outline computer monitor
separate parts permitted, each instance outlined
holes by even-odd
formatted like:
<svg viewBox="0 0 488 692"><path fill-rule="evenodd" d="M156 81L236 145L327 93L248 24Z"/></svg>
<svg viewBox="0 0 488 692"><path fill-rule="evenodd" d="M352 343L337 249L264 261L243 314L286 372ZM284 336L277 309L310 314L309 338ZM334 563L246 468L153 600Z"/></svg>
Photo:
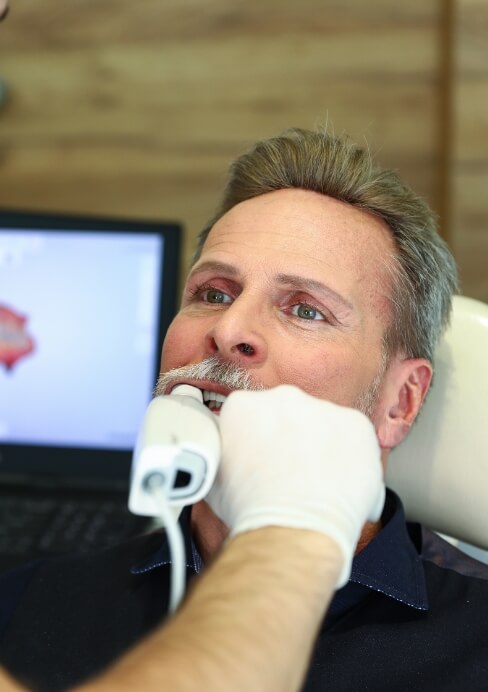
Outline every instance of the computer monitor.
<svg viewBox="0 0 488 692"><path fill-rule="evenodd" d="M104 481L126 483L137 432L157 379L162 341L176 308L182 227L179 223L160 221L154 222L0 210L0 482L7 477L29 477L34 483L51 482L53 478L98 484Z"/></svg>

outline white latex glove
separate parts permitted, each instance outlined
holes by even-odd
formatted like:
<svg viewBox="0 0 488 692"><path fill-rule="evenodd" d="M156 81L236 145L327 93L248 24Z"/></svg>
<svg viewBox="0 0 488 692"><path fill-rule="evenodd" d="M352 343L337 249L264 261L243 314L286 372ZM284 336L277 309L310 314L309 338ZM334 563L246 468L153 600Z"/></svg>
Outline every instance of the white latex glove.
<svg viewBox="0 0 488 692"><path fill-rule="evenodd" d="M275 388L259 392L238 391L230 394L221 409L219 424L221 434L222 456L216 480L207 500L214 511L229 527L232 535L266 526L282 526L308 529L324 533L337 542L344 556L344 566L336 588L343 586L349 578L352 560L362 528L366 520L379 520L385 496L379 447L373 425L366 416L356 410L339 406L311 396L293 386L282 385Z"/></svg>

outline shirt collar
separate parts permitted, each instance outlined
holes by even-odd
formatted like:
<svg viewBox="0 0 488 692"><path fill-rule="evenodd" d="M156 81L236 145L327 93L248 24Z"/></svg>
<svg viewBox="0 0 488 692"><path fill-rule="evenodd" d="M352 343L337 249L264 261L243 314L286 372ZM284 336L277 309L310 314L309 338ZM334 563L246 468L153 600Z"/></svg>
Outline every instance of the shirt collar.
<svg viewBox="0 0 488 692"><path fill-rule="evenodd" d="M191 507L185 507L182 511L178 521L183 535L186 559L186 567L190 570L196 573L200 572L203 567L203 562L193 541L191 535ZM162 532L162 544L151 556L143 561L132 566L130 570L131 574L142 574L153 571L154 569L171 564L171 556L168 542Z"/></svg>
<svg viewBox="0 0 488 692"><path fill-rule="evenodd" d="M382 517L382 529L354 559L351 573L350 582L362 585L371 590L380 592L406 605L419 610L428 610L428 598L422 561L409 534L402 503L393 491L387 490L385 506Z"/></svg>
<svg viewBox="0 0 488 692"><path fill-rule="evenodd" d="M349 583L336 593L330 608L331 614L336 614L360 601L371 590L379 592L417 610L428 610L428 603L424 572L421 559L409 535L402 503L396 494L388 488L382 519L382 529L354 559ZM184 535L188 569L198 573L203 567L202 561L192 539L190 526L191 508L187 507L183 510L179 520ZM163 540L161 547L147 560L131 568L132 574L142 574L171 563L167 541Z"/></svg>

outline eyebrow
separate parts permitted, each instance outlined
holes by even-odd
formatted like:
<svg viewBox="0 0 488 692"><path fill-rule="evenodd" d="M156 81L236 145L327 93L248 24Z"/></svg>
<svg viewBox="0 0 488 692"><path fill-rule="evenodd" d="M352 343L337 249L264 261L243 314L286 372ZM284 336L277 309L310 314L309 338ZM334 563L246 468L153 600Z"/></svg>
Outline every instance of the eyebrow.
<svg viewBox="0 0 488 692"><path fill-rule="evenodd" d="M279 273L274 277L277 283L295 288L297 290L304 290L308 292L319 292L328 297L349 310L354 311L354 307L352 303L343 296L326 285L319 281L293 274ZM220 272L234 278L239 276L240 272L235 266L223 262L208 260L198 265L190 272L189 278L207 271L213 271Z"/></svg>
<svg viewBox="0 0 488 692"><path fill-rule="evenodd" d="M284 274L280 273L276 277L277 282L281 284L293 287L298 290L305 290L308 292L319 292L352 311L354 310L353 304L343 296L323 283L313 279L307 278L292 274Z"/></svg>
<svg viewBox="0 0 488 692"><path fill-rule="evenodd" d="M189 277L211 270L224 273L230 276L235 277L239 275L239 271L233 265L223 262L208 260L194 266L189 273Z"/></svg>

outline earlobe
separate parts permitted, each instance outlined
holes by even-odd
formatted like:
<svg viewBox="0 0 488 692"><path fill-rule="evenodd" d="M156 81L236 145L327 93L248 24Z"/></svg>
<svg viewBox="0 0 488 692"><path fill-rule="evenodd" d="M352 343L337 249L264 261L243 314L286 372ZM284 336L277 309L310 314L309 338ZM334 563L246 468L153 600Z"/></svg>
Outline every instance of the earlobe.
<svg viewBox="0 0 488 692"><path fill-rule="evenodd" d="M391 449L399 444L404 439L414 422L421 408L427 394L432 377L432 365L425 359L406 359L393 365L382 408L384 412L382 419L377 427L377 436L382 449Z"/></svg>

